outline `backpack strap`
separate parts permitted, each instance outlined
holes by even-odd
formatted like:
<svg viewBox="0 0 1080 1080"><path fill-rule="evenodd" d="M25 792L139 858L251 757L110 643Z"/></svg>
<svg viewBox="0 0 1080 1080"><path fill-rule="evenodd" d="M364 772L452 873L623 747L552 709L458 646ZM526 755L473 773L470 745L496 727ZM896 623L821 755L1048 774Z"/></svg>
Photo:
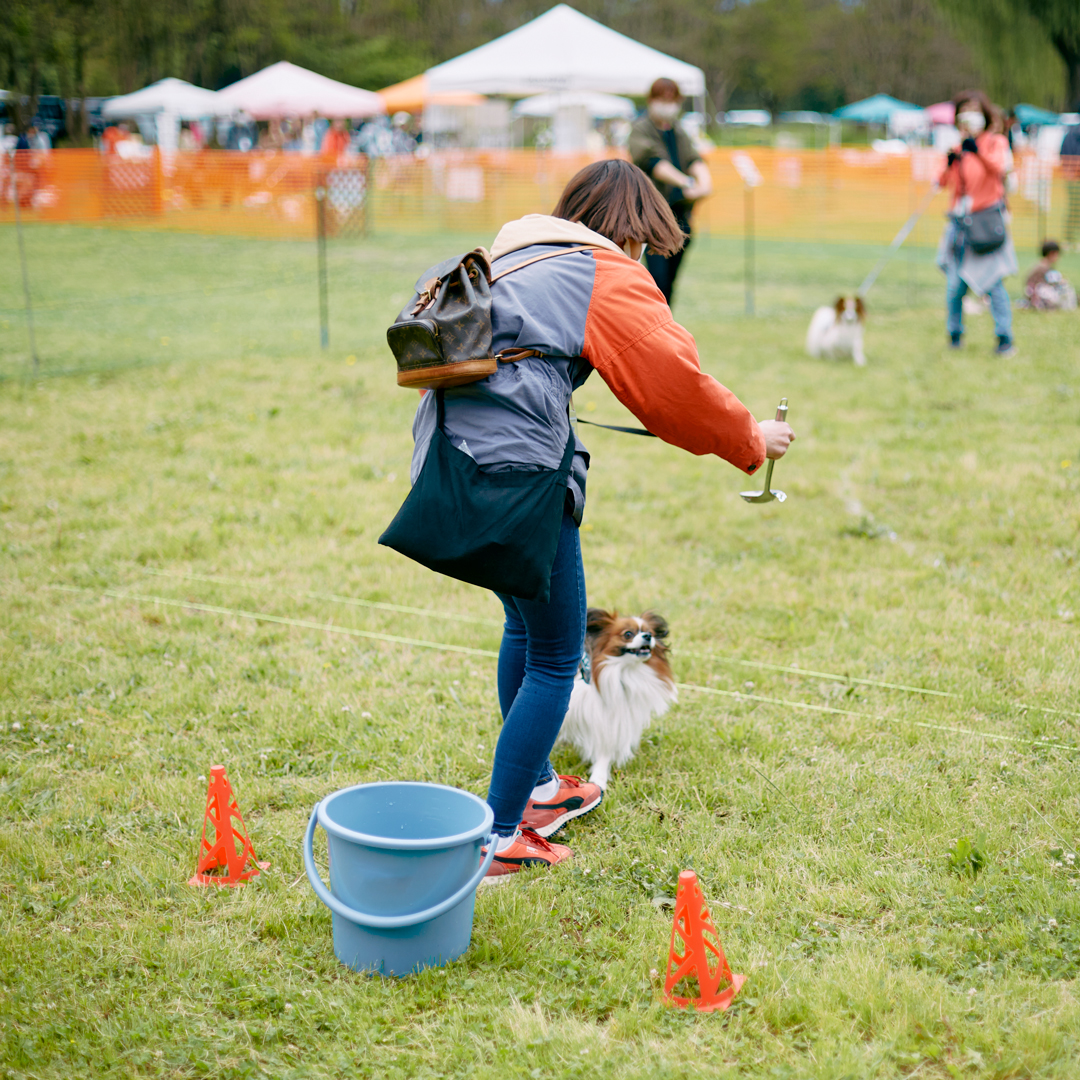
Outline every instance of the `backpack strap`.
<svg viewBox="0 0 1080 1080"><path fill-rule="evenodd" d="M501 278L525 267L544 260L568 254L592 249L593 245L581 245L541 254L491 276L490 281L492 285Z"/></svg>
<svg viewBox="0 0 1080 1080"><path fill-rule="evenodd" d="M524 261L489 278L492 285L501 278L525 267L544 260L568 254L592 249L590 245L582 245L546 253ZM511 349L496 355L496 359L501 363L512 363L532 357L540 357L545 355L536 349Z"/></svg>

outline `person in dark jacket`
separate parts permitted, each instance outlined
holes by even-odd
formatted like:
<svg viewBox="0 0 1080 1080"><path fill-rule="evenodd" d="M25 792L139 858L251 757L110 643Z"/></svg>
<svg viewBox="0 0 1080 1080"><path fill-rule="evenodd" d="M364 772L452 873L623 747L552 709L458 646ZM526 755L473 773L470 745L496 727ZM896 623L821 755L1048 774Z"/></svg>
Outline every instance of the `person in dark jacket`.
<svg viewBox="0 0 1080 1080"><path fill-rule="evenodd" d="M677 84L672 79L662 78L656 80L650 89L645 113L632 126L628 149L633 162L649 176L670 207L680 228L686 237L683 247L673 255L666 256L649 248L646 254L646 265L670 306L675 280L691 236L691 216L694 203L712 193L712 180L707 166L695 149L691 140L678 124L683 99Z"/></svg>
<svg viewBox="0 0 1080 1080"><path fill-rule="evenodd" d="M1060 155L1068 192L1068 204L1064 234L1064 242L1068 250L1080 250L1080 123L1067 129L1060 150Z"/></svg>
<svg viewBox="0 0 1080 1080"><path fill-rule="evenodd" d="M572 437L574 452L547 603L497 593L506 614L496 677L503 724L496 748L489 794L499 846L488 877L495 881L528 866L551 866L570 856L569 848L545 840L567 821L597 807L603 794L598 786L556 774L548 758L563 721L582 654L586 623L586 592L578 528L584 512L588 452L571 426L571 394L596 370L617 398L657 437L697 455L715 455L751 474L768 458L782 457L794 435L786 423L769 419L759 423L733 393L701 369L693 336L674 321L669 306L640 260L644 243L669 256L678 251L684 240L669 207L640 169L623 160L605 160L586 167L570 181L552 215L532 214L503 226L490 249L494 273L521 266L492 289L492 353L496 356L532 351L542 354L501 364L486 379L443 390L443 432L455 450L468 454L484 473L557 468ZM415 414L411 480L416 485L431 449L438 421L438 394L426 392ZM568 253L538 262L539 256L568 248Z"/></svg>

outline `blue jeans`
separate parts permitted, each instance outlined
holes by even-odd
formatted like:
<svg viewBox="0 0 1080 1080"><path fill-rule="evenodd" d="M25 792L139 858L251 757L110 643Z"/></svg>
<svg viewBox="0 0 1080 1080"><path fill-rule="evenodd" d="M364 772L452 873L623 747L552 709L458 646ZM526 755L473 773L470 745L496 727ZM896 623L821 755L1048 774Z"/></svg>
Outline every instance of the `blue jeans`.
<svg viewBox="0 0 1080 1080"><path fill-rule="evenodd" d="M955 266L950 266L947 271L946 295L947 329L951 335L963 335L962 301L968 290L968 285L960 276ZM999 280L988 293L997 336L1011 341L1012 313L1011 301L1003 282Z"/></svg>
<svg viewBox="0 0 1080 1080"><path fill-rule="evenodd" d="M556 775L548 758L564 719L583 648L586 619L586 594L578 528L569 514L564 514L551 580L550 601L545 604L497 593L506 613L498 664L498 690L503 723L495 752L493 771L487 801L494 813L494 831L508 837L518 828L532 788Z"/></svg>

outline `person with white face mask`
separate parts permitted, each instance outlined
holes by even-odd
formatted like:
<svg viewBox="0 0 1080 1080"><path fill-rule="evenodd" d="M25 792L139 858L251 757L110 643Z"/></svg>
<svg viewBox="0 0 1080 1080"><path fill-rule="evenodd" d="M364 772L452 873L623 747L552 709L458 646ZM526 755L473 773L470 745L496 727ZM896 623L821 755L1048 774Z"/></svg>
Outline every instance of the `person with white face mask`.
<svg viewBox="0 0 1080 1080"><path fill-rule="evenodd" d="M1018 272L1017 259L1008 227L1008 216L1005 204L1005 178L1012 162L1007 137L991 129L995 119L994 107L982 91L963 91L954 98L956 121L963 142L948 154L946 166L938 180L939 186L948 189L951 195L948 222L939 247L937 263L946 275L946 314L950 348L960 349L963 338L963 299L969 289L989 297L997 338L996 355L1005 359L1017 353L1012 334L1012 307L1003 279Z"/></svg>
<svg viewBox="0 0 1080 1080"><path fill-rule="evenodd" d="M632 125L628 148L633 162L647 174L668 203L688 240L682 249L669 258L646 251L646 265L670 306L676 277L691 234L690 219L694 202L712 193L711 176L707 166L695 149L689 137L677 124L682 108L682 94L674 80L659 78L650 87L645 113Z"/></svg>

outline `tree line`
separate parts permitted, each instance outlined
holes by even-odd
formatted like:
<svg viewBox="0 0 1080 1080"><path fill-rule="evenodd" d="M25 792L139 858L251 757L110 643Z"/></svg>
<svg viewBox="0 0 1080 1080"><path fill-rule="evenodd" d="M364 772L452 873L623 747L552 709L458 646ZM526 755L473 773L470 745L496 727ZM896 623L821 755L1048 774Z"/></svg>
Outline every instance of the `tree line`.
<svg viewBox="0 0 1080 1080"><path fill-rule="evenodd" d="M705 69L713 110L742 107L827 110L879 91L922 104L945 99L964 86L981 86L1003 105L1024 101L1055 108L1080 106L1080 0L575 0L574 7L621 32ZM148 0L4 0L5 14L0 20L0 87L31 100L44 93L76 98L129 92L165 76L174 76L216 89L283 58L349 83L374 90L405 79L527 22L551 7L551 0Z"/></svg>

